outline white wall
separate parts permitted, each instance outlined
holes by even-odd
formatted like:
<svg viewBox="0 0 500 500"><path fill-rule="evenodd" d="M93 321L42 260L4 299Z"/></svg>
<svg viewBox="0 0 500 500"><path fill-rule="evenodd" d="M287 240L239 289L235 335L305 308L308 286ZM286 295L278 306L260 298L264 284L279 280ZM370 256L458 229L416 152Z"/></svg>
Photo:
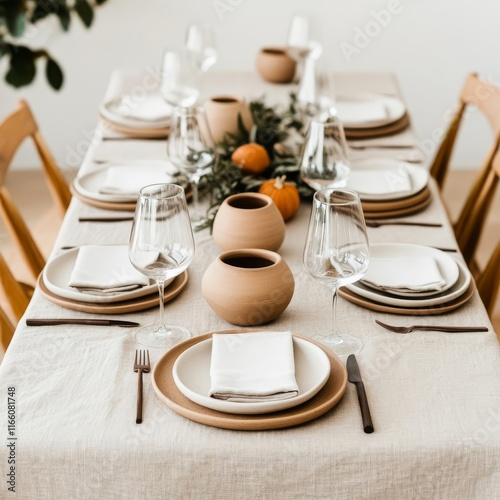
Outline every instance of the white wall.
<svg viewBox="0 0 500 500"><path fill-rule="evenodd" d="M267 44L284 44L289 20L293 13L304 13L311 17L315 33L324 45L324 60L334 69L341 71L373 70L394 72L398 77L417 132L426 148L435 143L435 137L444 126L443 116L455 104L462 83L468 71L478 71L483 77L500 86L500 31L498 27L500 8L497 0L479 0L473 3L465 0L221 0L108 0L107 4L97 9L94 25L87 31L75 17L70 33L61 33L56 22L42 26L36 34L39 40L47 40L50 49L65 71L65 84L60 92L53 92L46 83L43 68L39 68L35 83L21 90L15 90L0 80L0 116L6 116L20 97L28 98L46 138L60 165L65 165L68 153L90 134L96 124L98 104L103 95L111 70L120 67L141 68L157 64L164 46L182 42L187 23L202 19L210 21L215 29L220 58L215 69L252 69L257 48ZM473 115L464 132L474 134L474 141L466 140L468 147L459 147L455 159L455 166L459 167L475 167L489 144L489 130L479 116ZM31 148L24 147L16 157L15 164L19 168L33 166L36 158ZM394 13L384 27L375 20L375 14L390 7ZM349 58L345 56L345 44L355 45L366 44ZM370 37L363 42L359 36L360 31L369 31ZM0 73L4 77L6 60L1 62Z"/></svg>

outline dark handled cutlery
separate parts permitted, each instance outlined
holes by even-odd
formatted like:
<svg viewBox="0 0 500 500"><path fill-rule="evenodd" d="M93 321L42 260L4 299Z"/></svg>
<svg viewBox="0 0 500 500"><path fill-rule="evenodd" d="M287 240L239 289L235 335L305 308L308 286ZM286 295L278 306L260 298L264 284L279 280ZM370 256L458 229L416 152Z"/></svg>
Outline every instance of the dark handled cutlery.
<svg viewBox="0 0 500 500"><path fill-rule="evenodd" d="M365 220L367 227L379 227L387 225L402 225L407 226L428 227L442 227L442 224L438 223L417 222L415 221L387 221L369 220Z"/></svg>
<svg viewBox="0 0 500 500"><path fill-rule="evenodd" d="M138 382L137 405L137 410L136 423L138 424L142 423L143 392L143 373L147 373L150 372L150 365L149 350L136 350L134 365L134 371L138 373Z"/></svg>
<svg viewBox="0 0 500 500"><path fill-rule="evenodd" d="M140 324L136 322L108 319L84 319L62 318L48 318L40 319L28 318L25 323L29 326L39 326L62 325L86 325L109 326L132 327L136 327Z"/></svg>
<svg viewBox="0 0 500 500"><path fill-rule="evenodd" d="M490 330L486 327L466 326L440 326L418 325L413 325L408 327L402 326L397 326L389 325L378 320L374 320L377 324L388 330L396 333L405 334L409 333L415 330L426 331L437 331L454 333L463 332L487 332Z"/></svg>
<svg viewBox="0 0 500 500"><path fill-rule="evenodd" d="M79 217L79 222L116 222L133 221L134 216L125 216L121 217Z"/></svg>
<svg viewBox="0 0 500 500"><path fill-rule="evenodd" d="M368 403L364 386L357 361L355 355L352 354L348 356L346 365L348 373L348 381L356 385L357 392L363 423L363 428L365 433L370 433L374 432L374 429L371 417Z"/></svg>

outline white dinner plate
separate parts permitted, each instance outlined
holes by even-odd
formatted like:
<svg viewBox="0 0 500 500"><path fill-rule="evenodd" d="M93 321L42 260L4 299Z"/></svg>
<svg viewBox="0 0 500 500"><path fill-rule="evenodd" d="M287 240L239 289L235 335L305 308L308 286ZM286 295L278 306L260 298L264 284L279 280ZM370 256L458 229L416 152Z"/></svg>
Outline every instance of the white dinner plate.
<svg viewBox="0 0 500 500"><path fill-rule="evenodd" d="M421 255L426 253L436 255L433 251L437 251L439 255L438 265L444 277L444 266L448 266L444 262L443 255L451 259L458 266L458 278L455 283L446 290L431 296L427 296L397 297L391 293L373 289L366 286L359 282L353 283L345 286L354 293L360 296L378 303L409 308L416 308L441 304L451 301L461 296L467 289L471 280L471 276L466 266L443 252L436 249L419 245L401 244L382 244L370 246L371 255L386 256L392 251L392 255L400 257L402 256ZM387 253L383 251L379 253L377 247L385 247Z"/></svg>
<svg viewBox="0 0 500 500"><path fill-rule="evenodd" d="M173 375L174 381L179 391L192 401L202 406L218 411L235 414L258 414L269 413L291 408L303 403L313 397L326 383L330 375L331 366L328 357L321 348L306 340L293 337L293 341L296 376L299 392L297 396L285 400L250 403L232 402L213 398L209 396L210 384L210 371L212 347L212 338L208 339L192 346L180 355L173 366Z"/></svg>
<svg viewBox="0 0 500 500"><path fill-rule="evenodd" d="M371 159L367 159L351 161L351 170L380 170L381 172L393 169L404 169L409 175L411 186L411 190L398 193L375 194L359 193L361 201L383 201L396 200L412 196L420 192L427 186L429 178L429 174L428 170L420 166L414 165L404 161L394 159L376 158ZM349 179L346 186L355 190L355 187L349 185Z"/></svg>
<svg viewBox="0 0 500 500"><path fill-rule="evenodd" d="M135 167L139 170L143 168L154 170L158 169L159 179L164 175L162 182L169 183L174 182L174 176L179 173L175 166L167 160L150 160L133 160L125 162L115 163L107 163L106 167L76 178L73 183L73 186L76 191L85 197L99 201L120 203L135 202L138 195L120 194L101 193L100 190L104 186L109 168L122 166L127 167Z"/></svg>
<svg viewBox="0 0 500 500"><path fill-rule="evenodd" d="M127 127L139 129L153 129L157 128L160 129L168 127L170 123L171 110L171 106L166 103L159 92L153 92L144 96L139 96L135 99L128 96L120 96L100 104L99 109L100 114L106 119L117 124ZM129 111L133 105L140 112L141 109L151 108L155 109L154 118L148 119L134 115L134 111Z"/></svg>
<svg viewBox="0 0 500 500"><path fill-rule="evenodd" d="M351 121L347 118L342 118L342 109L340 105L338 111L338 115L345 128L355 128L359 129L379 127L390 124L401 119L406 114L406 108L404 102L393 96L388 96L380 94L370 93L362 93L351 96L346 96L338 97L337 102L361 103L376 100L382 102L386 112L386 117L375 120L367 121L361 120Z"/></svg>
<svg viewBox="0 0 500 500"><path fill-rule="evenodd" d="M81 293L76 288L69 286L70 277L74 267L78 253L79 248L74 248L63 252L47 263L43 271L43 279L45 284L49 291L61 297L83 302L96 303L111 303L123 301L152 294L158 291L156 283L133 290L106 297ZM172 279L165 282L165 286L171 283Z"/></svg>

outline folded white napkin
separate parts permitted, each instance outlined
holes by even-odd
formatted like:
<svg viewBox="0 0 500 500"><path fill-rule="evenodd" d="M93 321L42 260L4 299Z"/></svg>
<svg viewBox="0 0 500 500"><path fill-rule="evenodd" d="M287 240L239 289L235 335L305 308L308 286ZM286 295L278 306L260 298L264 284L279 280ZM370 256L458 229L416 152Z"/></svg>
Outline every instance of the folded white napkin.
<svg viewBox="0 0 500 500"><path fill-rule="evenodd" d="M374 288L390 292L416 292L439 291L447 284L440 271L436 261L432 256L422 256L420 257L411 257L383 258L373 257L370 261L369 267L361 282Z"/></svg>
<svg viewBox="0 0 500 500"><path fill-rule="evenodd" d="M69 286L77 288L82 293L107 296L149 285L149 279L133 267L128 258L128 245L110 245L106 246L96 245L84 245L79 248L75 264L69 279Z"/></svg>
<svg viewBox="0 0 500 500"><path fill-rule="evenodd" d="M103 185L99 190L100 193L105 194L138 195L141 188L149 184L162 183L167 183L172 182L172 176L168 173L167 169L160 166L122 165L107 168L105 179Z"/></svg>
<svg viewBox="0 0 500 500"><path fill-rule="evenodd" d="M375 122L386 119L388 116L387 110L383 100L373 99L368 100L350 101L338 101L335 105L339 119L347 125L364 124Z"/></svg>
<svg viewBox="0 0 500 500"><path fill-rule="evenodd" d="M378 195L410 192L412 187L411 176L404 168L397 167L380 170L359 170L354 166L351 170L348 181L348 187L362 194Z"/></svg>
<svg viewBox="0 0 500 500"><path fill-rule="evenodd" d="M212 338L212 352L210 373L211 381L210 396L219 399L236 402L248 403L288 399L298 395L298 386L295 379L295 370L292 335L288 332L263 332L243 334L214 334Z"/></svg>
<svg viewBox="0 0 500 500"><path fill-rule="evenodd" d="M111 101L107 104L108 110L118 114L121 116L138 120L154 122L167 120L171 114L171 108L157 91L145 95L135 96L128 94L123 95Z"/></svg>

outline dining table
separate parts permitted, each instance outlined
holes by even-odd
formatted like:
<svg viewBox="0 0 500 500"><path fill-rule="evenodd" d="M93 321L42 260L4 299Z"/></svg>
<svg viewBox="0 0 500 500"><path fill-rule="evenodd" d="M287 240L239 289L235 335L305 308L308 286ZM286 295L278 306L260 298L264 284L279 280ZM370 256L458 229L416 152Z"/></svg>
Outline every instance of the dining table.
<svg viewBox="0 0 500 500"><path fill-rule="evenodd" d="M101 498L328 499L491 499L500 497L500 351L497 336L476 290L464 304L440 314L395 314L391 311L370 309L341 296L338 301L338 328L361 339L364 347L357 355L373 421L374 433L364 433L355 384L345 383L340 399L326 411L288 425L237 429L198 421L159 397L152 382L153 373L144 373L143 423L136 424L137 373L133 369L136 348L135 328L85 325L27 326L26 318L116 319L134 321L143 326L156 322L159 307L113 314L72 309L50 299L39 283L0 366L2 469L1 497L36 498L67 499ZM305 339L329 332L331 321L331 291L309 275L301 261L312 203L303 199L299 211L286 224L285 239L278 252L294 274L294 294L286 310L271 323L250 327L251 332L288 331ZM167 322L187 328L194 339L206 334L240 328L218 317L200 293L204 272L220 253L208 228L195 232L196 253L187 271L187 284L164 305ZM73 197L46 265L73 246L128 244L132 221L83 222L78 219L134 214L130 211L112 211ZM400 218L405 221L440 223L439 227L392 225L367 228L370 244L403 243L450 249L452 258L463 262L444 203L433 179L428 180L431 202L419 212ZM166 139L130 138L106 127L101 117L77 175L82 176L103 168L110 162L166 159ZM284 102L295 84L268 84L251 71L213 71L204 76L202 95L237 95L249 99L263 96L270 102ZM368 92L403 97L396 75L385 72L335 72L335 90L340 94ZM352 157L408 159L425 167L425 160L411 124L400 133L415 144L414 149L359 147L359 141L352 141ZM487 332L456 333L417 331L404 335L385 330L374 321L403 325L487 326ZM114 72L106 97L135 89L146 81L142 72ZM152 367L167 354L164 349L149 349Z"/></svg>

